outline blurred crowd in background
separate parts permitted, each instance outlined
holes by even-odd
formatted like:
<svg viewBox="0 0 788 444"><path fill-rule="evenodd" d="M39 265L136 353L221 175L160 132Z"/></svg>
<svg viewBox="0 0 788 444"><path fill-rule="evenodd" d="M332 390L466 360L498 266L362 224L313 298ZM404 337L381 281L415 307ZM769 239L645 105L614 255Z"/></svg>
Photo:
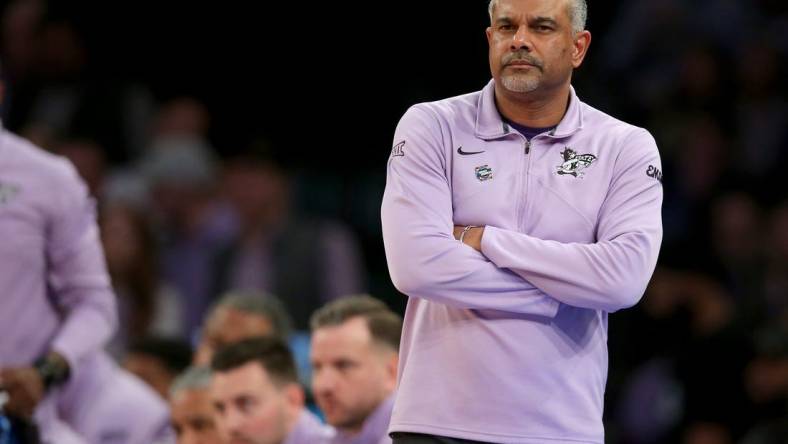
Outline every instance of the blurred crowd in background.
<svg viewBox="0 0 788 444"><path fill-rule="evenodd" d="M399 115L411 104L480 89L488 77L483 29L487 19L485 2L468 2L451 32L458 40L433 43L454 66L453 79L418 57L391 67L380 100L353 118L308 111L297 117L260 103L237 111L271 121L298 119L301 126L232 135L234 126L214 123L233 110L210 94L184 93L161 67L162 75L111 75L92 48L106 52L95 32L66 5L40 0L6 1L2 10L3 126L72 161L98 201L102 238L121 313L120 330L109 350L120 361L131 351L169 357L169 365L179 371L189 363L208 308L231 290L278 296L292 321L293 343L308 343L308 318L317 307L342 296L370 292L401 312L406 300L388 282L378 217L390 140ZM679 443L784 443L788 433L788 173L788 103L786 99L788 3L778 0L632 0L589 4L589 28L595 37L588 57L573 85L588 104L652 131L662 154L665 194L663 212L665 235L660 263L643 301L635 308L610 316L610 360L606 420L609 443ZM328 98L303 92L291 96L279 89L293 87L262 82L248 86L258 100L273 89L271 102ZM397 13L400 18L418 14L420 25L458 5L446 1ZM340 125L345 135L358 125L362 137L344 140L324 128ZM439 38L440 31L403 38L403 46ZM323 163L304 159L310 150L335 153ZM146 64L145 47L127 55L136 64ZM349 105L369 91L347 91ZM322 133L306 145L301 138L310 131ZM360 90L374 84L368 79L357 82ZM268 59L272 70L287 69ZM468 75L455 68L467 64ZM432 66L435 75L421 75Z"/></svg>

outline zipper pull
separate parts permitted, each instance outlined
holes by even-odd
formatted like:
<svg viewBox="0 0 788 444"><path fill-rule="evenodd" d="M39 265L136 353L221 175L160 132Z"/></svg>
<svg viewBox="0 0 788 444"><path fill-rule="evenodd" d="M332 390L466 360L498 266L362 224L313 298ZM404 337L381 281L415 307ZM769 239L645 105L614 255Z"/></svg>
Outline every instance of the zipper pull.
<svg viewBox="0 0 788 444"><path fill-rule="evenodd" d="M526 140L525 147L525 154L529 154L530 150L531 142L530 140Z"/></svg>

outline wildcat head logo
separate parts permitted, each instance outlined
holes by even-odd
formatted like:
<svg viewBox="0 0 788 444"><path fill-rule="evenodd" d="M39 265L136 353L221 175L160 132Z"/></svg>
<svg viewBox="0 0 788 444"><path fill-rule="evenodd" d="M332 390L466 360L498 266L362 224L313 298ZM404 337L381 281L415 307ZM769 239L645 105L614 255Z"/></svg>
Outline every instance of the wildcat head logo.
<svg viewBox="0 0 788 444"><path fill-rule="evenodd" d="M571 175L577 178L582 178L584 174L583 170L592 164L597 158L594 154L578 154L568 146L561 154L564 161L562 164L557 167L557 175Z"/></svg>

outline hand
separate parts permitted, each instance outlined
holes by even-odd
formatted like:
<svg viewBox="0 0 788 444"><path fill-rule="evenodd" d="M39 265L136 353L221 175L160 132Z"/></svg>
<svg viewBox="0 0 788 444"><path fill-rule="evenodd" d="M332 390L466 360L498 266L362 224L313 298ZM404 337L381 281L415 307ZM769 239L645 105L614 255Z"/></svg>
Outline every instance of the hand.
<svg viewBox="0 0 788 444"><path fill-rule="evenodd" d="M481 252L481 242L484 231L484 226L470 228L463 237L463 243L469 246L477 251ZM466 226L454 226L453 232L455 239L459 240L462 233L465 230Z"/></svg>
<svg viewBox="0 0 788 444"><path fill-rule="evenodd" d="M35 408L44 396L44 385L41 377L38 371L33 367L20 367L18 368L8 368L0 369L0 390L4 390L8 393L9 399L3 408L3 411L11 415L26 419L32 418Z"/></svg>

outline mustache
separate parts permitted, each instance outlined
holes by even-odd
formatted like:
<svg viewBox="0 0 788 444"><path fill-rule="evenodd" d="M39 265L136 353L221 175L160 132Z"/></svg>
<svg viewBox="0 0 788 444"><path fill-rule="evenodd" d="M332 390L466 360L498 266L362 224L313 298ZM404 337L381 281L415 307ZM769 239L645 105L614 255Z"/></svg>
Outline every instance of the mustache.
<svg viewBox="0 0 788 444"><path fill-rule="evenodd" d="M506 55L502 58L502 62L504 66L508 65L514 62L524 62L534 66L541 70L542 70L543 66L542 62L534 57L522 51L518 51Z"/></svg>
<svg viewBox="0 0 788 444"><path fill-rule="evenodd" d="M241 442L246 443L253 444L253 440L245 434L241 432L236 431L232 431L230 437L232 442Z"/></svg>

